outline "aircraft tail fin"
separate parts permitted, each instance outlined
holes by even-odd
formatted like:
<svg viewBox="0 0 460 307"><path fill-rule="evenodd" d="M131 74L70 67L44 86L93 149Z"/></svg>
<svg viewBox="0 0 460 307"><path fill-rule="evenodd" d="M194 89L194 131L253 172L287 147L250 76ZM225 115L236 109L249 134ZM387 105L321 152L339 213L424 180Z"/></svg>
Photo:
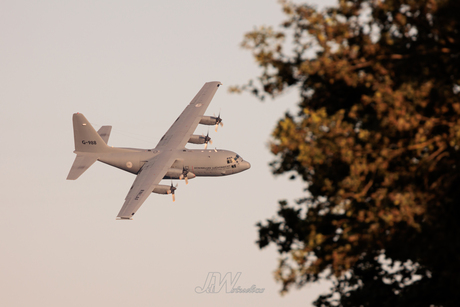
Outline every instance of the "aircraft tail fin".
<svg viewBox="0 0 460 307"><path fill-rule="evenodd" d="M111 128L104 128L105 126L101 127L100 131L101 135L95 131L95 130L83 114L79 113L75 113L73 116L73 127L74 131L75 151L78 155L78 152L90 152L94 153L107 151L108 147L105 141L101 136L102 135L107 141L109 136Z"/></svg>
<svg viewBox="0 0 460 307"><path fill-rule="evenodd" d="M82 113L75 113L73 116L73 123L75 147L75 152L77 155L66 180L74 180L80 177L98 158L98 153L107 152L110 147L106 144L110 135L111 130L111 126L102 126L97 133L95 130Z"/></svg>
<svg viewBox="0 0 460 307"><path fill-rule="evenodd" d="M76 157L74 162L68 175L67 180L75 180L81 176L97 159L97 157L91 155L85 156L87 155L78 155L77 153L77 157Z"/></svg>

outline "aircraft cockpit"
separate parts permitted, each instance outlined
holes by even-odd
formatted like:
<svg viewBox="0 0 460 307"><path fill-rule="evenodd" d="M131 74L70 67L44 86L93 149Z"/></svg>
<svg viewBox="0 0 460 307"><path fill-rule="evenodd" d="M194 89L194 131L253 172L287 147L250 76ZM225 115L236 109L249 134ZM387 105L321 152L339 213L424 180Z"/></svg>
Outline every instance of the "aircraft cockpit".
<svg viewBox="0 0 460 307"><path fill-rule="evenodd" d="M242 162L243 160L243 158L237 154L236 155L235 157L228 157L227 160L227 164L236 163Z"/></svg>
<svg viewBox="0 0 460 307"><path fill-rule="evenodd" d="M242 162L243 160L243 158L237 154L236 153L235 161L238 162Z"/></svg>

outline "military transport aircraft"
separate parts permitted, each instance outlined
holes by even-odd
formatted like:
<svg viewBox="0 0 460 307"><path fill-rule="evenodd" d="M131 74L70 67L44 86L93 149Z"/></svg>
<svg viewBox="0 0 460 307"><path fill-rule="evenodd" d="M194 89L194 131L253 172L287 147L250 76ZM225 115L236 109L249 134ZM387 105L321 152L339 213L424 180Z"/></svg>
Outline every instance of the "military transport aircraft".
<svg viewBox="0 0 460 307"><path fill-rule="evenodd" d="M163 179L184 179L188 184L188 180L200 176L222 176L239 173L250 168L250 163L243 160L241 156L231 151L214 149L214 150L189 149L185 148L186 143L202 144L206 146L212 139L207 135L193 135L198 124L209 125L215 125L217 130L218 125L223 125L221 117L203 115L221 83L217 82L207 82L197 94L160 140L156 147L151 149L115 148L107 145L111 130L111 126L102 126L97 133L82 113L73 113L73 123L76 158L67 177L68 180L75 180L91 166L97 160L137 175L126 197L117 219L130 220L143 203L147 199L151 192L161 194L172 194L173 202L176 186L158 184Z"/></svg>

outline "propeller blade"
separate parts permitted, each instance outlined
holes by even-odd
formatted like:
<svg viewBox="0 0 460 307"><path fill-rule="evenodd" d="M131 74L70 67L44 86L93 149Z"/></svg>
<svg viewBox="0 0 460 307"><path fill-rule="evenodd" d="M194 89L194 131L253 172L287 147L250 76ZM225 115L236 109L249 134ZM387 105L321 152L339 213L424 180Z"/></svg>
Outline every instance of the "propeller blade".
<svg viewBox="0 0 460 307"><path fill-rule="evenodd" d="M220 110L219 113L216 119L215 126L215 132L219 131L218 130L219 123L223 128L222 118L220 116L220 112L221 114ZM214 116L215 118L215 113Z"/></svg>
<svg viewBox="0 0 460 307"><path fill-rule="evenodd" d="M185 179L186 184L188 184L188 170L184 169L186 168L184 166L183 169L182 173L179 178L180 180ZM177 188L177 185L176 186Z"/></svg>
<svg viewBox="0 0 460 307"><path fill-rule="evenodd" d="M175 200L175 191L177 188L178 184L177 182L175 186L174 187L172 180L171 183L170 190L168 191L168 195L169 193L172 194L173 203Z"/></svg>
<svg viewBox="0 0 460 307"><path fill-rule="evenodd" d="M207 146L210 141L212 145L211 137L210 139L209 134L209 129L206 136L203 136L205 141L204 140L205 145L205 149L207 149Z"/></svg>

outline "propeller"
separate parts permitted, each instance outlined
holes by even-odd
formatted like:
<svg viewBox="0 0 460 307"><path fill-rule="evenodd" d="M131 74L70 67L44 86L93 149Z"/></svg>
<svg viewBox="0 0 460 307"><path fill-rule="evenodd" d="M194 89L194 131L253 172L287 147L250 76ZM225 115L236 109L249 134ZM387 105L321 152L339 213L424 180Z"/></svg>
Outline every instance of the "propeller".
<svg viewBox="0 0 460 307"><path fill-rule="evenodd" d="M215 132L217 132L219 124L223 127L222 117L221 119L220 115L220 111L219 114L217 118L216 117Z"/></svg>
<svg viewBox="0 0 460 307"><path fill-rule="evenodd" d="M179 178L180 180L185 179L186 186L188 183L188 176L187 176L189 172L189 171L184 168L183 167L183 171Z"/></svg>
<svg viewBox="0 0 460 307"><path fill-rule="evenodd" d="M205 140L205 149L207 149L208 143L211 143L212 145L212 141L210 137L209 136L209 130L206 136L203 135L203 136Z"/></svg>
<svg viewBox="0 0 460 307"><path fill-rule="evenodd" d="M171 180L171 184L170 188L167 192L167 194L172 194L173 203L175 200L175 191L177 188L178 184L177 183L174 187L172 182Z"/></svg>

